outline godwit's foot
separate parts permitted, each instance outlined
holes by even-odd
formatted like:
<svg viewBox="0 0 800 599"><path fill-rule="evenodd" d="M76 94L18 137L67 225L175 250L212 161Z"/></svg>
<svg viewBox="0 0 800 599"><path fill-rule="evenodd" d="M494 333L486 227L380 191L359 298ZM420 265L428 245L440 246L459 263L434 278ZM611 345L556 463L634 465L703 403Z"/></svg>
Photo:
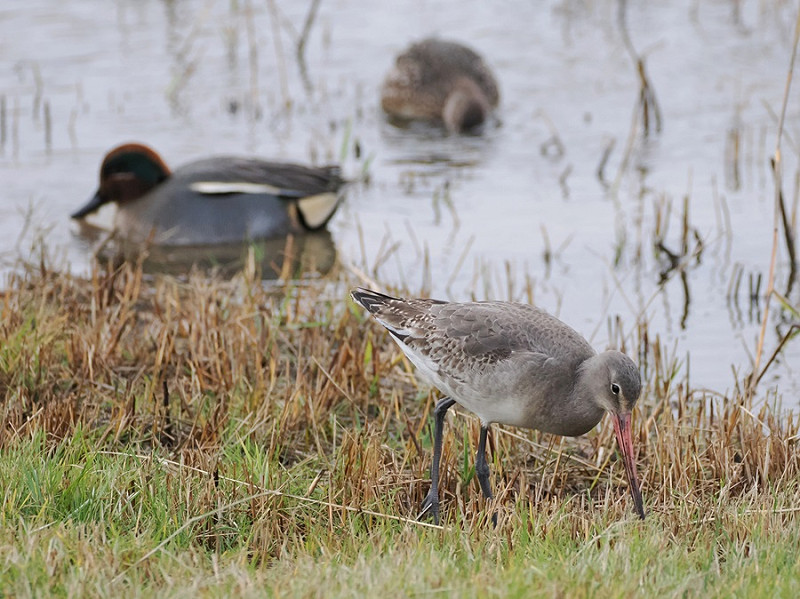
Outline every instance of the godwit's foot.
<svg viewBox="0 0 800 599"><path fill-rule="evenodd" d="M493 511L491 517L492 524L493 528L496 528L498 523L498 516L496 511Z"/></svg>
<svg viewBox="0 0 800 599"><path fill-rule="evenodd" d="M439 500L438 495L431 490L424 499L421 505L421 511L417 518L419 521L431 517L433 520L434 524L439 525Z"/></svg>

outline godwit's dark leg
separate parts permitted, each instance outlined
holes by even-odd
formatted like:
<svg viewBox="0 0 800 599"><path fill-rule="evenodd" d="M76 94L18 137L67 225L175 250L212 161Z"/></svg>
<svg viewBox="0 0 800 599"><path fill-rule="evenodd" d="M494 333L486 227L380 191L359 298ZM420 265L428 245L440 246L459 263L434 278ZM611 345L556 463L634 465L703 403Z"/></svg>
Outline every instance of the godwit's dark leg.
<svg viewBox="0 0 800 599"><path fill-rule="evenodd" d="M452 398L446 397L439 400L434 409L435 422L433 456L431 468L431 487L423 502L421 517L429 512L432 516L435 524L439 524L439 497L438 492L439 470L443 439L443 429L445 416L447 411L455 402Z"/></svg>
<svg viewBox="0 0 800 599"><path fill-rule="evenodd" d="M488 500L493 498L490 482L490 469L486 459L485 451L487 436L489 429L489 424L481 426L478 449L477 450L475 465L476 475L484 497ZM492 514L492 521L495 526L497 523L497 513Z"/></svg>

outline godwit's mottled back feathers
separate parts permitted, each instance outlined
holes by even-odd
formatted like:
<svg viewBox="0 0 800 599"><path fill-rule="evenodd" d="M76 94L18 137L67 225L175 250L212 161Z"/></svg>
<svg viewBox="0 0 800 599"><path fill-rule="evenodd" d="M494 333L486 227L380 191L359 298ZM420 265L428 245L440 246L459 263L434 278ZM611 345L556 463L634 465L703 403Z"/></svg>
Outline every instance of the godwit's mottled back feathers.
<svg viewBox="0 0 800 599"><path fill-rule="evenodd" d="M367 310L399 340L418 351L431 357L438 355L442 358L455 355L471 367L496 362L510 357L513 352L540 353L552 358L567 357L582 361L596 353L589 344L573 329L541 309L529 305L507 302L481 302L459 303L428 299L400 299L373 291L360 288L352 292L353 299Z"/></svg>
<svg viewBox="0 0 800 599"><path fill-rule="evenodd" d="M602 408L588 401L567 423L554 414L563 411L565 400L573 388L576 373L585 361L595 355L594 350L577 332L544 311L529 305L505 302L481 302L457 303L426 299L400 299L364 289L352 291L353 299L367 309L393 336L403 351L424 377L459 403L479 415L484 422L500 422L565 434L580 434L595 425L602 415Z"/></svg>
<svg viewBox="0 0 800 599"><path fill-rule="evenodd" d="M422 322L431 321L430 308L433 305L446 303L438 300L424 299L415 299L403 300L374 291L361 288L351 291L352 298L369 312L397 339L405 342L411 334L411 329L419 331L425 328Z"/></svg>

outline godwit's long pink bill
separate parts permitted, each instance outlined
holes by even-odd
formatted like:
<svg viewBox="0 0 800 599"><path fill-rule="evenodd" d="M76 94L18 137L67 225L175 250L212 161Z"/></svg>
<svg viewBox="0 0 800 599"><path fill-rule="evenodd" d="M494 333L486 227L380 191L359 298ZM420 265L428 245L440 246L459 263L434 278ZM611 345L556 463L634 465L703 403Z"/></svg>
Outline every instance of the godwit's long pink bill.
<svg viewBox="0 0 800 599"><path fill-rule="evenodd" d="M390 333L411 362L445 395L435 406L434 450L431 471L431 488L423 504L423 512L430 512L437 523L439 518L438 479L444 421L447 410L456 402L478 415L481 421L481 432L476 458L476 474L484 496L488 499L492 497L485 447L490 424L496 422L567 436L583 435L599 423L604 412L611 413L635 509L642 519L645 515L635 465L631 432L631 413L641 392L641 379L636 364L623 353L611 350L597 354L582 336L560 320L533 306L508 302L482 302L456 303L427 299L401 299L360 288L351 292L352 298L372 314Z"/></svg>

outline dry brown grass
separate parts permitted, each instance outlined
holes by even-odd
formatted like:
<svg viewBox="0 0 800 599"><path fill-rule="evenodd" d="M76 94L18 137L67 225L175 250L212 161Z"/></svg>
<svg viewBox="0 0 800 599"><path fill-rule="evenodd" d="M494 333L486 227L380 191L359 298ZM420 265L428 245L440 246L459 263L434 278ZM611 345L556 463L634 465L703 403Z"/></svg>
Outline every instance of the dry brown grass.
<svg viewBox="0 0 800 599"><path fill-rule="evenodd" d="M419 445L426 436L433 396L417 390L413 372L386 334L345 301L347 281L268 287L245 275L226 281L195 273L184 280L145 276L135 265L96 267L89 279L39 270L12 277L2 303L4 427L0 430L0 446L6 446L18 436L42 429L54 442L70 436L77 425L98 431L100 447L115 448L156 444L174 455L187 451L218 452L228 428L260 445L269 456L280 450L283 463L292 463L312 453L333 460L337 500L347 504L369 504L392 487L398 489L395 510L408 514L422 497L429 452ZM676 496L683 502L709 494L739 494L798 479L798 426L792 414L779 414L771 403L743 404L741 399L690 390L678 380L657 339L647 342L646 326L640 328L640 358L649 371L636 425L640 467L651 510L671 512ZM602 426L597 435L575 440L496 426L491 446L499 486L507 489L498 502L511 504L520 491L540 499L553 495L562 499L589 489L599 504L627 502L617 487L621 472L614 464L612 427ZM459 490L464 468L459 457L462 432L474 447L479 424L464 412L450 424L446 437L443 488L445 496L471 505L475 494Z"/></svg>
<svg viewBox="0 0 800 599"><path fill-rule="evenodd" d="M243 273L229 281L194 273L183 279L145 276L137 266L96 266L89 279L33 268L11 279L2 297L0 372L3 408L0 448L7 453L36 438L68 467L92 454L120 457L122 470L107 488L122 511L117 526L142 527L142 512L160 504L175 524L159 524L153 543L114 567L114 577L130 576L168 543L181 542L212 553L241 547L258 562L346 550L365 532L380 535L390 546L421 528L412 520L428 487L430 417L435 395L417 384L409 364L384 332L345 299L352 282L344 274L333 280L270 287ZM766 518L770 526L795 526L800 493L800 456L797 418L766 399L756 403L694 390L676 376L677 368L642 323L636 344L647 382L633 430L649 523L671 538L699 544L699 529L712 522L737 539L752 532L753 518ZM497 499L487 508L471 478L479 425L474 417L458 409L446 427L441 486L445 530L462 530L472 539L486 536L490 509L498 512L497 540L507 552L528 538L566 538L592 545L606 528L634 521L610 425L578 440L495 426L489 446ZM76 436L90 441L71 459Z"/></svg>

